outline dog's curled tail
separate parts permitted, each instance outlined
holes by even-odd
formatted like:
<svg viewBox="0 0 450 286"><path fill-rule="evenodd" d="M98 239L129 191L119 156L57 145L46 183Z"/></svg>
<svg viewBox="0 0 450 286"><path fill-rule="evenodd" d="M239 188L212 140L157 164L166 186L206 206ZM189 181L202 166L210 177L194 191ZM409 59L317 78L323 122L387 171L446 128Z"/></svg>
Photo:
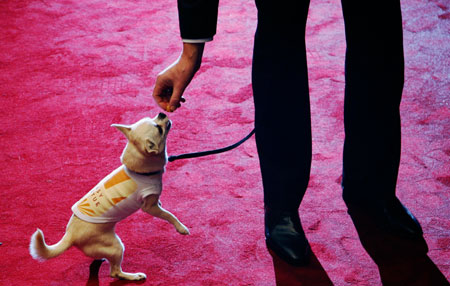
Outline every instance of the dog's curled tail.
<svg viewBox="0 0 450 286"><path fill-rule="evenodd" d="M29 247L29 251L31 256L36 260L43 261L57 256L61 254L69 248L70 248L71 244L67 239L66 234L58 243L49 246L45 242L44 235L40 229L37 229L35 233L32 235Z"/></svg>

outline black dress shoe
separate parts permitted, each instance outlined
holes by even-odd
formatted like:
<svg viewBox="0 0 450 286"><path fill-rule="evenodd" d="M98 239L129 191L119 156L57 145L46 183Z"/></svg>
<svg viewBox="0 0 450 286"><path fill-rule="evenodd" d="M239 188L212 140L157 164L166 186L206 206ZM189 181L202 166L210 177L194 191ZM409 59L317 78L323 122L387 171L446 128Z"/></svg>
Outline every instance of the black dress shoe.
<svg viewBox="0 0 450 286"><path fill-rule="evenodd" d="M348 212L352 218L360 216L366 216L368 217L381 228L385 231L391 234L407 238L419 238L423 236L423 231L418 221L412 213L395 197L394 199L383 202L373 202L369 204L366 202L354 203L356 202L347 203L348 208Z"/></svg>
<svg viewBox="0 0 450 286"><path fill-rule="evenodd" d="M311 250L302 228L297 210L293 211L279 211L266 208L265 217L265 234L267 247L282 259L288 263L295 266L302 266L308 264Z"/></svg>
<svg viewBox="0 0 450 286"><path fill-rule="evenodd" d="M383 210L388 228L392 233L411 238L417 238L423 236L423 231L418 221L414 215L396 198L389 203L388 202Z"/></svg>
<svg viewBox="0 0 450 286"><path fill-rule="evenodd" d="M373 202L369 204L364 203L346 202L348 208L348 212L356 228L362 244L369 254L375 261L384 261L393 256L405 257L415 255L425 255L428 251L428 247L423 235L422 229L418 221L410 211L395 197L391 200L383 202Z"/></svg>

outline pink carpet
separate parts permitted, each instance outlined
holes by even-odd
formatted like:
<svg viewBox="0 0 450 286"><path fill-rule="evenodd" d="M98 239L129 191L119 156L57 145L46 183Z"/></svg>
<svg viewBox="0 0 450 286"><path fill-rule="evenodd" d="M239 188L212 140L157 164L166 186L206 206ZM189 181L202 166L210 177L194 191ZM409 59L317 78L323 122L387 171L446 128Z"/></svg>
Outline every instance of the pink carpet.
<svg viewBox="0 0 450 286"><path fill-rule="evenodd" d="M119 285L127 283L109 278L107 262L101 266L97 279L88 273L91 260L75 249L44 263L35 262L28 253L29 238L38 226L43 230L49 243L55 243L61 238L71 213L70 207L102 178L120 164L119 157L126 141L124 137L110 125L114 123L132 123L145 116L153 116L159 111L150 95L158 73L177 58L181 48L175 1L144 1L2 0L0 4L0 107L1 136L0 225L0 285ZM341 198L340 186L343 138L343 107L345 38L340 1L312 0L307 31L307 45L312 109L313 159L311 182L299 212L316 258L310 268L294 269L271 257L264 244L262 188L254 137L236 150L221 155L170 163L164 176L163 204L191 229L191 236L181 236L167 223L138 212L118 225L117 230L126 247L123 269L130 272L145 272L148 278L143 285L381 285L377 268L363 249ZM403 149L397 192L401 200L420 220L430 249L429 257L446 277L450 279L450 85L449 81L450 53L450 4L444 0L420 1L402 1L406 66L406 79L402 106ZM180 110L170 116L174 123L168 143L169 154L176 154L225 146L238 140L253 128L253 104L250 78L253 37L256 25L256 11L253 1L223 0L220 7L218 29L214 42L207 43L202 68L186 92L187 101Z"/></svg>

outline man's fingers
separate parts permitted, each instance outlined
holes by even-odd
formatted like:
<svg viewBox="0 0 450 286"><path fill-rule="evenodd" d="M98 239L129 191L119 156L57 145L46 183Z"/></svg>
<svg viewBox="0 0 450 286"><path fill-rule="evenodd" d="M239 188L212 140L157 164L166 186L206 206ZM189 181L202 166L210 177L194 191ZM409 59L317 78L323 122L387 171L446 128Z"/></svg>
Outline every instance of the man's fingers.
<svg viewBox="0 0 450 286"><path fill-rule="evenodd" d="M182 96L182 91L178 89L174 89L170 98L169 105L166 110L170 112L172 112L174 111L181 106L180 101L183 102L184 102L184 98Z"/></svg>
<svg viewBox="0 0 450 286"><path fill-rule="evenodd" d="M161 108L166 109L172 93L173 92L173 88L169 84L159 77L158 77L156 81L154 89L152 95L155 101Z"/></svg>
<svg viewBox="0 0 450 286"><path fill-rule="evenodd" d="M160 99L161 97L162 92L165 87L166 89L165 85L163 85L159 77L158 77L155 84L152 95L155 99L156 100Z"/></svg>
<svg viewBox="0 0 450 286"><path fill-rule="evenodd" d="M172 65L167 69L158 75L152 95L155 101L160 107L168 112L172 112L181 106L181 103L185 102L185 98L182 95L187 85L189 84L191 77L186 77L186 73L182 69L178 68L179 63L177 62L176 64Z"/></svg>
<svg viewBox="0 0 450 286"><path fill-rule="evenodd" d="M162 87L157 85L154 90L153 92L153 96L156 102L160 107L168 112L172 112L176 110L177 108L181 107L181 103L183 103L187 100L182 96L181 97L181 92L177 91L174 91L173 87L160 88Z"/></svg>

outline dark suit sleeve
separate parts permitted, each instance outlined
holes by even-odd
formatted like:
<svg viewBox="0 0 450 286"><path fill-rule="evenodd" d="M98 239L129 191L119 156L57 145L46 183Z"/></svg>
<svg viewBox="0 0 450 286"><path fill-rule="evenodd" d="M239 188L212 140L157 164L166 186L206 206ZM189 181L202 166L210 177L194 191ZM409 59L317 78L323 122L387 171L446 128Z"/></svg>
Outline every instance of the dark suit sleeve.
<svg viewBox="0 0 450 286"><path fill-rule="evenodd" d="M178 0L178 8L180 32L182 39L199 39L212 38L216 33L218 9L219 0Z"/></svg>

